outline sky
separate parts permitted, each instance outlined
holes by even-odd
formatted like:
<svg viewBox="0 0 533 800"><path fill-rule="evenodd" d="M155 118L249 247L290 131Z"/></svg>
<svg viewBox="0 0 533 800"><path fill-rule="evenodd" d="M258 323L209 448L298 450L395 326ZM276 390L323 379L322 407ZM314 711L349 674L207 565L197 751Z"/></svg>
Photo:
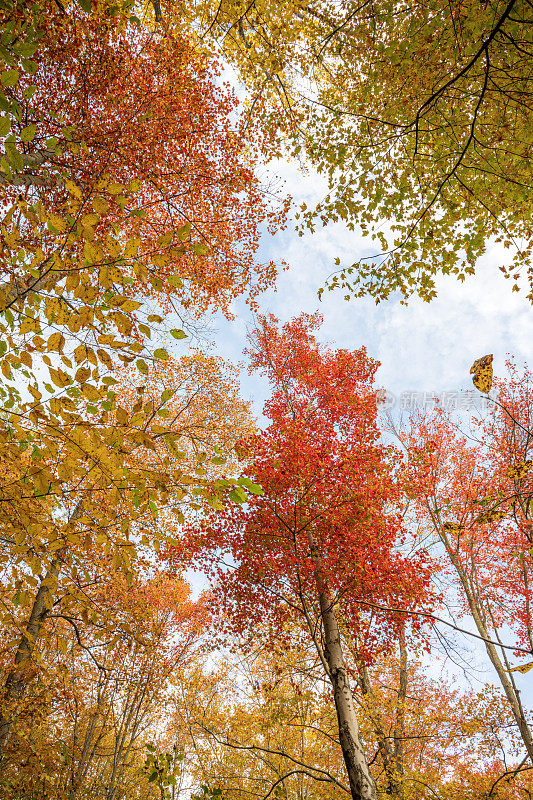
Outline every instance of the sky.
<svg viewBox="0 0 533 800"><path fill-rule="evenodd" d="M395 396L397 408L402 401L402 393L413 391L435 393L473 388L469 371L474 359L493 352L495 375L504 374L506 357L513 355L519 363L531 361L531 343L533 339L533 310L523 294L515 293L498 268L509 253L496 246L490 247L478 265L476 275L461 283L452 277L443 276L437 281L438 297L428 305L414 296L405 307L398 297L376 305L371 297L345 302L342 291L325 292L320 303L316 292L334 268L335 256L348 265L369 252L371 241L337 223L299 238L292 222L286 230L273 236L264 234L261 245L261 258L288 262L289 269L279 274L276 288L265 293L260 299L261 313L272 313L283 322L303 312L320 311L325 319L319 338L333 346L353 349L365 346L370 356L381 362L376 381ZM236 362L242 360L242 351L246 344L246 331L254 326L254 316L242 301L233 305L234 320L226 321L219 315L212 320L217 353ZM322 180L312 173L303 174L297 163L279 162L270 170L284 181L285 190L293 197L295 206L303 200L309 205L319 200L325 192ZM242 374L242 389L259 415L266 389L260 380Z"/></svg>

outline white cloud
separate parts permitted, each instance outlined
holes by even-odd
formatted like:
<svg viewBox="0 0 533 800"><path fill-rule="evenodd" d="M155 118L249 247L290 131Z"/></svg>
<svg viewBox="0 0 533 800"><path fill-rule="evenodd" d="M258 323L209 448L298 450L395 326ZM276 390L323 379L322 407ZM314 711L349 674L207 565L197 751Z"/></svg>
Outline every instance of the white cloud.
<svg viewBox="0 0 533 800"><path fill-rule="evenodd" d="M491 247L478 266L476 275L461 283L452 277L438 278L438 298L429 304L415 297L405 306L396 298L376 306L370 297L346 302L341 291L324 294L322 302L318 301L317 290L333 270L335 257L348 264L371 252L368 239L349 231L342 224L334 224L299 237L292 227L274 237L265 234L261 247L261 257L279 262L284 259L291 268L280 274L276 291L270 291L261 298L262 313L273 313L284 321L299 313L320 310L325 319L321 337L334 346L355 348L365 345L370 355L381 361L377 382L397 394L404 390L426 390L435 392L471 387L469 369L474 359L491 351L495 356L495 372L503 374L506 356L511 353L520 361L528 361L533 333L533 310L523 294L512 293L511 282L505 279L497 267L509 254L498 247ZM316 202L326 191L324 181L316 175L302 173L296 164L279 161L273 169L285 181L286 189L297 201ZM245 342L246 327L253 326L253 316L241 302L235 305L237 320L228 323L217 318L217 345L220 352L239 361ZM265 393L262 384L246 379L246 390L260 398Z"/></svg>

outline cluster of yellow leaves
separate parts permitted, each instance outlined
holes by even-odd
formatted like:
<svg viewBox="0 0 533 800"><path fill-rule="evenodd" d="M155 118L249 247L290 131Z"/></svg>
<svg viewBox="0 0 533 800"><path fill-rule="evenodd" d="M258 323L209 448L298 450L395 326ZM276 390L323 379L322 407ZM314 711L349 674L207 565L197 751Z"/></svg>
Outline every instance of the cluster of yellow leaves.
<svg viewBox="0 0 533 800"><path fill-rule="evenodd" d="M517 482L522 480L528 473L531 469L533 465L533 460L526 460L513 465L509 467L506 471L506 475L509 479Z"/></svg>
<svg viewBox="0 0 533 800"><path fill-rule="evenodd" d="M179 268L183 258L196 269L195 281L210 298L234 296L248 282L257 221L250 214L239 245L238 221L221 223L240 189L229 180L216 185L208 180L205 153L190 138L191 113L176 101L167 114L164 86L159 96L149 64L145 71L155 103L135 129L154 118L164 128L171 123L170 142L161 152L179 162L197 147L183 184L193 188L189 205L219 232L227 263L233 246L247 251L238 281L232 271L210 285L200 268L209 250L205 233L180 210L170 217L161 211L167 196L177 197L175 174L154 149L147 166L135 156L145 145L124 133L119 148L106 118L91 131L84 127L86 98L77 96L70 125L62 113L48 111L46 97L63 71L53 52L57 40L79 48L81 40L105 34L105 58L132 58L128 26L140 27L129 6L107 2L60 5L0 4L4 35L0 52L0 137L5 137L6 156L0 163L0 362L0 516L3 526L0 548L1 589L0 638L3 672L0 693L0 759L19 722L31 713L25 699L28 683L49 682L53 636L61 674L73 645L84 649L79 630L91 637L91 652L113 652L120 640L144 642L141 621L130 608L129 619L117 624L128 592L138 580L142 554L153 561L162 544L176 543L172 536L190 509L205 501L219 508L221 495L231 482L247 497L237 478L221 478L221 472L233 468L224 455L250 427L248 407L239 399L235 375L218 359L196 352L177 360L170 358L167 342L186 338L185 332L166 323L172 295L185 305L193 274ZM215 153L219 146L228 175L240 174L244 186L256 185L228 132L213 121L230 103L217 97L206 67L186 43L161 36L151 56L176 65L176 83L187 84ZM88 64L78 65L84 79L75 91L89 87L97 101L110 64L95 57L93 84ZM125 591L117 609L96 598L92 586L110 587L114 576L124 581ZM124 159L109 172L106 150ZM37 121L20 131L22 114ZM57 613L69 623L62 627L52 621ZM144 103L143 85L133 87Z"/></svg>
<svg viewBox="0 0 533 800"><path fill-rule="evenodd" d="M503 519L507 516L507 511L504 507L500 506L496 506L491 509L482 513L477 517L475 521L482 524L485 523L489 523L499 521Z"/></svg>

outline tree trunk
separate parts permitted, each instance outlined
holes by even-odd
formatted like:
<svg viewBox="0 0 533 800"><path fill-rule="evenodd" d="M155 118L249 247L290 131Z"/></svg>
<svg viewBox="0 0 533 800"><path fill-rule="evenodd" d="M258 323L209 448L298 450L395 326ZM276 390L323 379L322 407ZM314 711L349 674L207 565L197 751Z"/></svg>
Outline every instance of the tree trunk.
<svg viewBox="0 0 533 800"><path fill-rule="evenodd" d="M492 637L487 621L487 614L475 583L471 576L467 574L455 552L442 526L434 520L435 527L461 582L472 616L479 634L483 638L487 654L496 672L509 703L523 742L527 751L529 759L533 764L533 735L523 709L521 700L503 648L501 648L502 658L500 658L496 645L491 642ZM495 635L498 640L498 632L494 624ZM490 606L488 611L490 615Z"/></svg>
<svg viewBox="0 0 533 800"><path fill-rule="evenodd" d="M397 775L401 786L401 793L399 796L403 797L403 781L405 772L404 765L405 714L405 706L407 694L407 653L405 637L405 628L400 631L399 647L400 651L399 678L399 682L394 733L394 749Z"/></svg>
<svg viewBox="0 0 533 800"><path fill-rule="evenodd" d="M370 773L361 742L346 666L342 650L340 634L330 591L324 579L321 558L312 533L308 530L307 535L315 570L315 579L319 600L321 616L325 637L324 655L328 666L329 676L332 685L339 730L339 739L349 780L352 800L376 800L377 796L375 783Z"/></svg>
<svg viewBox="0 0 533 800"><path fill-rule="evenodd" d="M400 700L397 706L393 742L388 733L390 720L384 720L377 708L375 693L366 666L363 662L358 662L359 683L365 702L366 712L371 723L378 747L378 751L381 758L386 779L386 796L392 800L403 800L404 796L403 777L403 743L399 733L402 723L398 718L398 713L400 709ZM401 691L402 676L400 674L400 683L399 696Z"/></svg>
<svg viewBox="0 0 533 800"><path fill-rule="evenodd" d="M10 709L11 704L23 696L27 682L24 673L31 659L42 630L43 625L51 607L51 585L56 583L64 553L61 549L56 554L44 579L42 579L34 601L26 629L21 638L14 659L14 664L7 677L2 694L2 705L0 711L0 764L4 756L4 749L12 728L13 721Z"/></svg>

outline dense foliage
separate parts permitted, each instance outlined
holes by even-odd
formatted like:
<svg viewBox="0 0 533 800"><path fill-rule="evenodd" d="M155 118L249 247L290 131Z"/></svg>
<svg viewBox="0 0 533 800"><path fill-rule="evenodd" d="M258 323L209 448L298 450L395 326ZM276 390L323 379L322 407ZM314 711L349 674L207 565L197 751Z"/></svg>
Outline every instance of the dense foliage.
<svg viewBox="0 0 533 800"><path fill-rule="evenodd" d="M250 369L265 376L271 390L260 425L240 394L237 368L205 347L212 312L231 318L238 297L260 311L261 292L275 283L277 265L260 260L260 234L284 228L290 203L258 178L265 158L289 152L326 174L331 191L317 209L299 209L303 227L340 219L373 234L382 249L331 280L351 294L434 296L437 272L467 275L494 236L515 249L513 277L528 266L531 253L531 4L526 0L405 4L380 0L358 4L212 0L134 2L130 0L0 0L0 794L8 800L288 799L509 800L533 796L533 724L521 686L533 665L532 574L533 378L513 366L493 384L492 355L480 357L472 367L474 386L494 396L491 410L478 418L435 413L411 418L400 431L382 430L373 378L378 365L363 349L337 349L319 344L320 316L302 315L284 324L259 314L247 353ZM457 630L485 651L494 674L477 690L453 683L434 667L461 656ZM230 61L250 93L241 101L222 76ZM187 580L203 573L204 592L193 592Z"/></svg>

